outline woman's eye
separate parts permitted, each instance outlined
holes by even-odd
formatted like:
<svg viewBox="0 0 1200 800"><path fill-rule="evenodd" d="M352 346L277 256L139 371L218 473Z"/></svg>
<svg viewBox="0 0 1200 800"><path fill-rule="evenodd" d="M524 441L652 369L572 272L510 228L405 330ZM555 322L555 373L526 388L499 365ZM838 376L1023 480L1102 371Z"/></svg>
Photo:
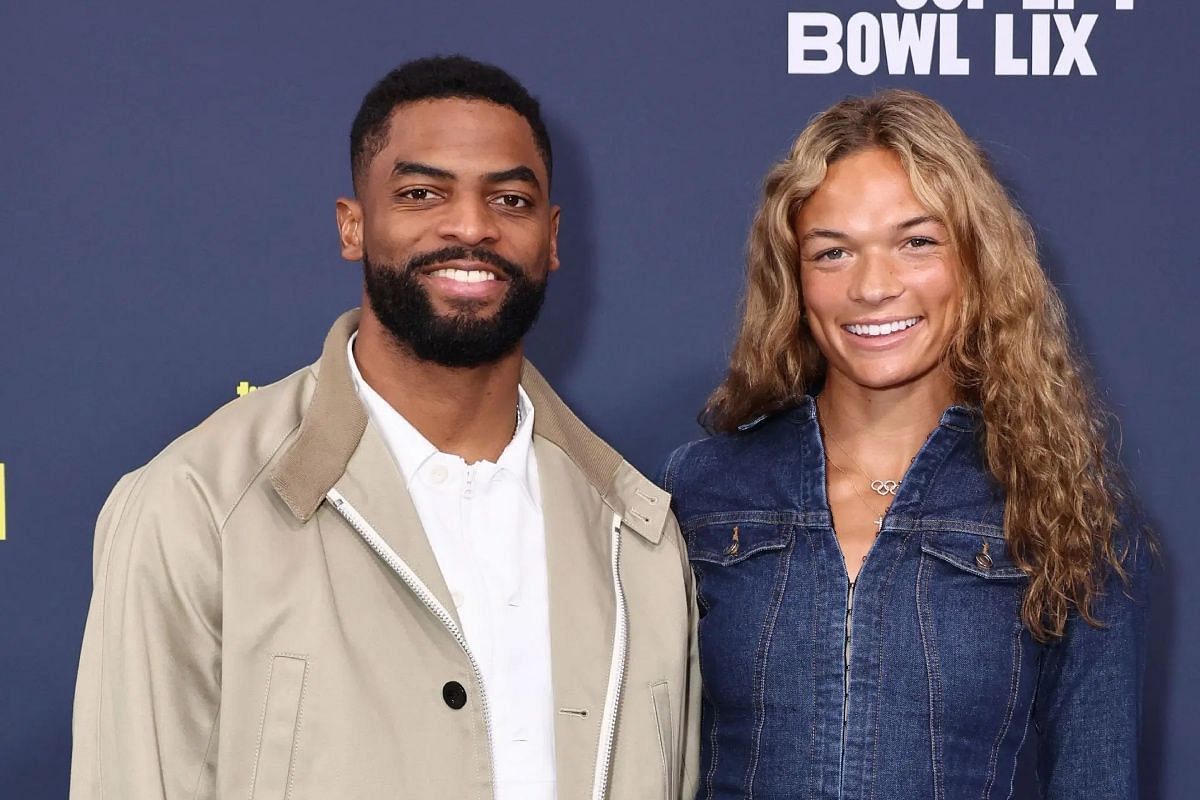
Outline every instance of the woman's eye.
<svg viewBox="0 0 1200 800"><path fill-rule="evenodd" d="M846 253L842 248L832 248L818 254L815 259L819 261L829 261L838 260L844 257Z"/></svg>
<svg viewBox="0 0 1200 800"><path fill-rule="evenodd" d="M913 237L908 240L908 244L915 249L934 246L938 243L934 240L928 237L916 236L918 237Z"/></svg>

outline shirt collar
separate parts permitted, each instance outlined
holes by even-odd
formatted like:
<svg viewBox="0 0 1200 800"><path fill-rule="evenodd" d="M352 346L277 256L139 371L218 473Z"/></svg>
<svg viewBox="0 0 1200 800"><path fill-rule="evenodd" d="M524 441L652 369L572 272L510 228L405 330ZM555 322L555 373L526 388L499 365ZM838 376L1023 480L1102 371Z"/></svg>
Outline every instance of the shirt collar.
<svg viewBox="0 0 1200 800"><path fill-rule="evenodd" d="M441 452L366 382L357 365L353 350L356 332L348 338L347 353L351 375L357 392L367 409L369 417L379 430L385 443L399 467L406 484L411 484L414 476L426 462ZM538 489L536 469L531 456L534 424L534 406L522 386L518 385L519 423L512 439L504 449L495 464L497 468L511 474L534 502L540 505L540 493Z"/></svg>

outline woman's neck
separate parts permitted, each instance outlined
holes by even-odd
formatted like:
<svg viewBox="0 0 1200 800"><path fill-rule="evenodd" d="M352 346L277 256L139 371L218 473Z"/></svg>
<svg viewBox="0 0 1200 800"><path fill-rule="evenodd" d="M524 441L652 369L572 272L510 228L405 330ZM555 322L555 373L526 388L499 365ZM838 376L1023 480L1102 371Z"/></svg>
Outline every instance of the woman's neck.
<svg viewBox="0 0 1200 800"><path fill-rule="evenodd" d="M955 400L951 381L932 375L902 387L880 390L859 386L837 374L830 374L817 402L820 420L826 443L826 455L843 467L863 472L872 480L899 480L931 432L938 425L942 412Z"/></svg>

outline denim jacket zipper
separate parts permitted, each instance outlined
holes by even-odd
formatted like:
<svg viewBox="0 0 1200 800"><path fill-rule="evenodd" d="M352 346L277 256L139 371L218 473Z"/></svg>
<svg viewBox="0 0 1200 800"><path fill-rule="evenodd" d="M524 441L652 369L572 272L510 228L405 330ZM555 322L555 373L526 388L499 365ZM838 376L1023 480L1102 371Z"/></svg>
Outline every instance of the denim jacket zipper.
<svg viewBox="0 0 1200 800"><path fill-rule="evenodd" d="M844 638L843 701L843 707L840 744L839 794L843 794L849 707L849 697L851 673L853 611L856 585L855 580L848 583Z"/></svg>

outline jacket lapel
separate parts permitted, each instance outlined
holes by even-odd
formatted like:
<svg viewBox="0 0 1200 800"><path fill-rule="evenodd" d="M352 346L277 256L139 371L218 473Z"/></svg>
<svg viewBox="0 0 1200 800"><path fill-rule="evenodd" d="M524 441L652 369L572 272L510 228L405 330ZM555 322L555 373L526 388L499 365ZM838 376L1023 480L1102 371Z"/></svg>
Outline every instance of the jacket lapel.
<svg viewBox="0 0 1200 800"><path fill-rule="evenodd" d="M435 596L461 627L457 612L402 475L373 424L368 424L358 446L348 463L344 474L337 482L336 487L351 505L356 509Z"/></svg>
<svg viewBox="0 0 1200 800"><path fill-rule="evenodd" d="M611 579L610 531L613 512L557 446L540 437L534 441L542 492L549 588L552 670L555 705L555 743L558 792L560 797L584 797L590 794L612 651L615 613L615 599Z"/></svg>
<svg viewBox="0 0 1200 800"><path fill-rule="evenodd" d="M570 412L533 366L525 363L520 381L536 407L534 441L542 494L548 572L557 774L560 797L589 796L592 785L613 649L615 604L611 565L611 526L614 513L621 513L626 526L653 546L661 540L669 506L669 497L639 474ZM270 480L278 495L299 521L310 520L333 485L408 566L461 627L457 612L400 472L357 395L347 362L346 345L358 322L357 310L341 316L327 336L314 391L297 433L273 469Z"/></svg>

